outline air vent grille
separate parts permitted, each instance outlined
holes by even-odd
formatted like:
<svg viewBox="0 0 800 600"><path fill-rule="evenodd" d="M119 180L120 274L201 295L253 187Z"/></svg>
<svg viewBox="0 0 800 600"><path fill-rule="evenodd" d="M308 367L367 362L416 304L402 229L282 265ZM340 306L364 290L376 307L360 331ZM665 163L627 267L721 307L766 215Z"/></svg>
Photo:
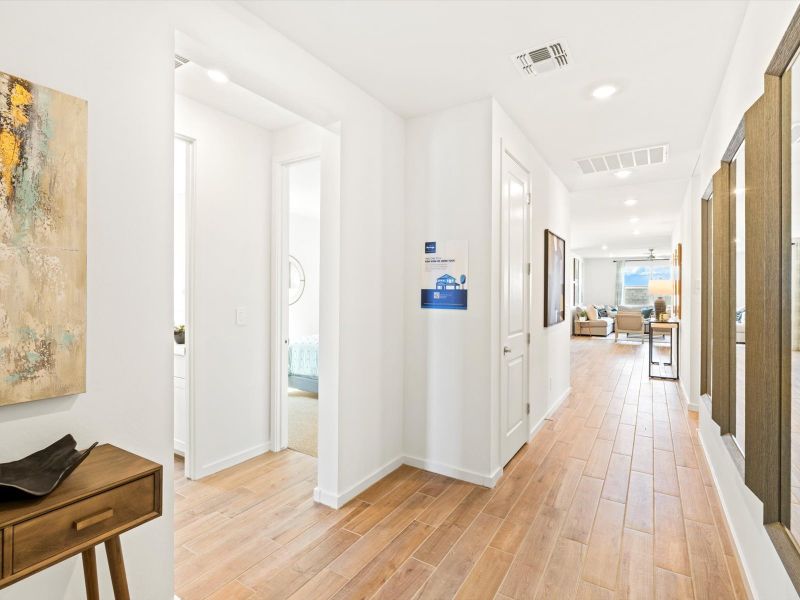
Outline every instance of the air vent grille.
<svg viewBox="0 0 800 600"><path fill-rule="evenodd" d="M664 163L668 160L669 145L660 145L656 146L616 152L580 159L575 161L582 173L586 175L601 172L611 172L619 170Z"/></svg>
<svg viewBox="0 0 800 600"><path fill-rule="evenodd" d="M174 68L176 69L190 62L189 59L175 53L174 58Z"/></svg>
<svg viewBox="0 0 800 600"><path fill-rule="evenodd" d="M520 73L526 77L537 76L549 72L562 69L568 67L571 63L570 56L568 52L566 43L562 42L553 42L544 46L523 51L512 56L511 58L515 66Z"/></svg>

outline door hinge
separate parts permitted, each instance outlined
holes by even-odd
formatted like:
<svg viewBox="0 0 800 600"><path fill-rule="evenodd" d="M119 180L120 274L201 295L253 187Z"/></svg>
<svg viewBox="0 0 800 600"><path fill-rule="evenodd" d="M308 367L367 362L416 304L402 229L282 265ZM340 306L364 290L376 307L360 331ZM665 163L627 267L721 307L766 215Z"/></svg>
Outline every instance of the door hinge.
<svg viewBox="0 0 800 600"><path fill-rule="evenodd" d="M527 344L530 344L531 342L531 334L529 333L527 333Z"/></svg>
<svg viewBox="0 0 800 600"><path fill-rule="evenodd" d="M531 203L531 194L529 191L527 194L527 204L530 205Z"/></svg>
<svg viewBox="0 0 800 600"><path fill-rule="evenodd" d="M528 275L530 275L532 271L532 266L530 262L528 262L527 265L527 271Z"/></svg>
<svg viewBox="0 0 800 600"><path fill-rule="evenodd" d="M530 415L530 403L527 403L526 406L526 414Z"/></svg>

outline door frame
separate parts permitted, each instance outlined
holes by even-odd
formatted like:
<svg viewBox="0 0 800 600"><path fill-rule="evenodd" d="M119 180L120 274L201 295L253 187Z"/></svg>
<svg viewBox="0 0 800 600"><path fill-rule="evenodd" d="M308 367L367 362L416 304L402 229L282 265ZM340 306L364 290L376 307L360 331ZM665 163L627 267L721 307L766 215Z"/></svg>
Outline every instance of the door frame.
<svg viewBox="0 0 800 600"><path fill-rule="evenodd" d="M197 139L175 132L173 138L185 142L187 146L185 217L185 299L186 329L184 346L185 376L186 428L186 447L184 453L184 471L186 479L196 479L196 423L194 361L195 289L196 275L195 271L196 205L196 169ZM174 210L174 191L173 193L173 212ZM174 438L174 422L173 424L173 440Z"/></svg>
<svg viewBox="0 0 800 600"><path fill-rule="evenodd" d="M268 293L270 300L270 371L271 378L270 393L270 427L271 431L270 450L277 452L288 447L288 411L285 400L288 390L288 276L289 242L289 213L287 169L293 164L315 159L322 161L320 149L306 149L273 158L272 165L271 250L269 288ZM320 203L323 196L320 192Z"/></svg>
<svg viewBox="0 0 800 600"><path fill-rule="evenodd" d="M523 305L525 309L525 328L527 335L524 364L526 412L524 419L525 436L526 444L530 437L531 404L530 389L530 359L532 335L531 328L532 280L532 241L533 237L531 229L532 183L532 172L507 146L505 142L501 139L500 182L500 192L498 209L500 213L499 230L500 253L499 260L500 265L499 274L500 279L498 324L502 324L504 285L503 245L505 240L503 236L502 219L503 186L506 161L511 160L526 174L527 198L524 220L527 237L524 244L525 258L527 265L527 281L524 287L525 295ZM501 455L500 467L504 468L508 461L504 462L503 449L503 439L505 435L503 416L504 412L503 383L503 373L505 357L503 353L504 341L503 327L499 326L497 361L499 377L498 381L500 405L499 421L500 435L499 451Z"/></svg>

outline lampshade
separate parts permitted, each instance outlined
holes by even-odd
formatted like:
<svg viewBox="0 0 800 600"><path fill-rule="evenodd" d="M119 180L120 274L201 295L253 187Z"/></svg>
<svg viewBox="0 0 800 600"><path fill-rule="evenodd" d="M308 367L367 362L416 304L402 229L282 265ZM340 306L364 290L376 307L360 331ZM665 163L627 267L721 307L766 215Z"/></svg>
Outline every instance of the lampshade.
<svg viewBox="0 0 800 600"><path fill-rule="evenodd" d="M655 296L660 296L671 295L673 292L673 284L672 280L649 280L648 290L649 294Z"/></svg>

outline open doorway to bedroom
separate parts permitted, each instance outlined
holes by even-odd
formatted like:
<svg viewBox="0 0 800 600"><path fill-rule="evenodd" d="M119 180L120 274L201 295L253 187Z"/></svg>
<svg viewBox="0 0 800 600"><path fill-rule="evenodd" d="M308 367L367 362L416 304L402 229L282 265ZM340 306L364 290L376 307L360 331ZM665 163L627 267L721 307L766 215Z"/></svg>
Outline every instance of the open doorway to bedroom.
<svg viewBox="0 0 800 600"><path fill-rule="evenodd" d="M285 197L284 210L288 210L288 232L287 333L288 345L287 368L287 385L284 397L287 426L287 448L317 457L318 428L319 366L320 238L320 157L317 155L281 164Z"/></svg>
<svg viewBox="0 0 800 600"><path fill-rule="evenodd" d="M174 474L175 592L179 598L205 597L217 591L222 598L245 586L256 590L276 544L289 539L295 523L314 518L320 512L314 500L332 502L323 492L330 488L338 453L335 431L338 406L335 376L320 377L320 367L335 375L338 365L339 213L340 141L336 122L321 126L276 103L254 75L225 73L213 51L178 32L175 57L176 225L185 222L185 242L180 227L176 228L176 325L185 323L185 384L176 380L176 449L186 436L185 459L176 453ZM180 296L185 288L185 313Z"/></svg>

